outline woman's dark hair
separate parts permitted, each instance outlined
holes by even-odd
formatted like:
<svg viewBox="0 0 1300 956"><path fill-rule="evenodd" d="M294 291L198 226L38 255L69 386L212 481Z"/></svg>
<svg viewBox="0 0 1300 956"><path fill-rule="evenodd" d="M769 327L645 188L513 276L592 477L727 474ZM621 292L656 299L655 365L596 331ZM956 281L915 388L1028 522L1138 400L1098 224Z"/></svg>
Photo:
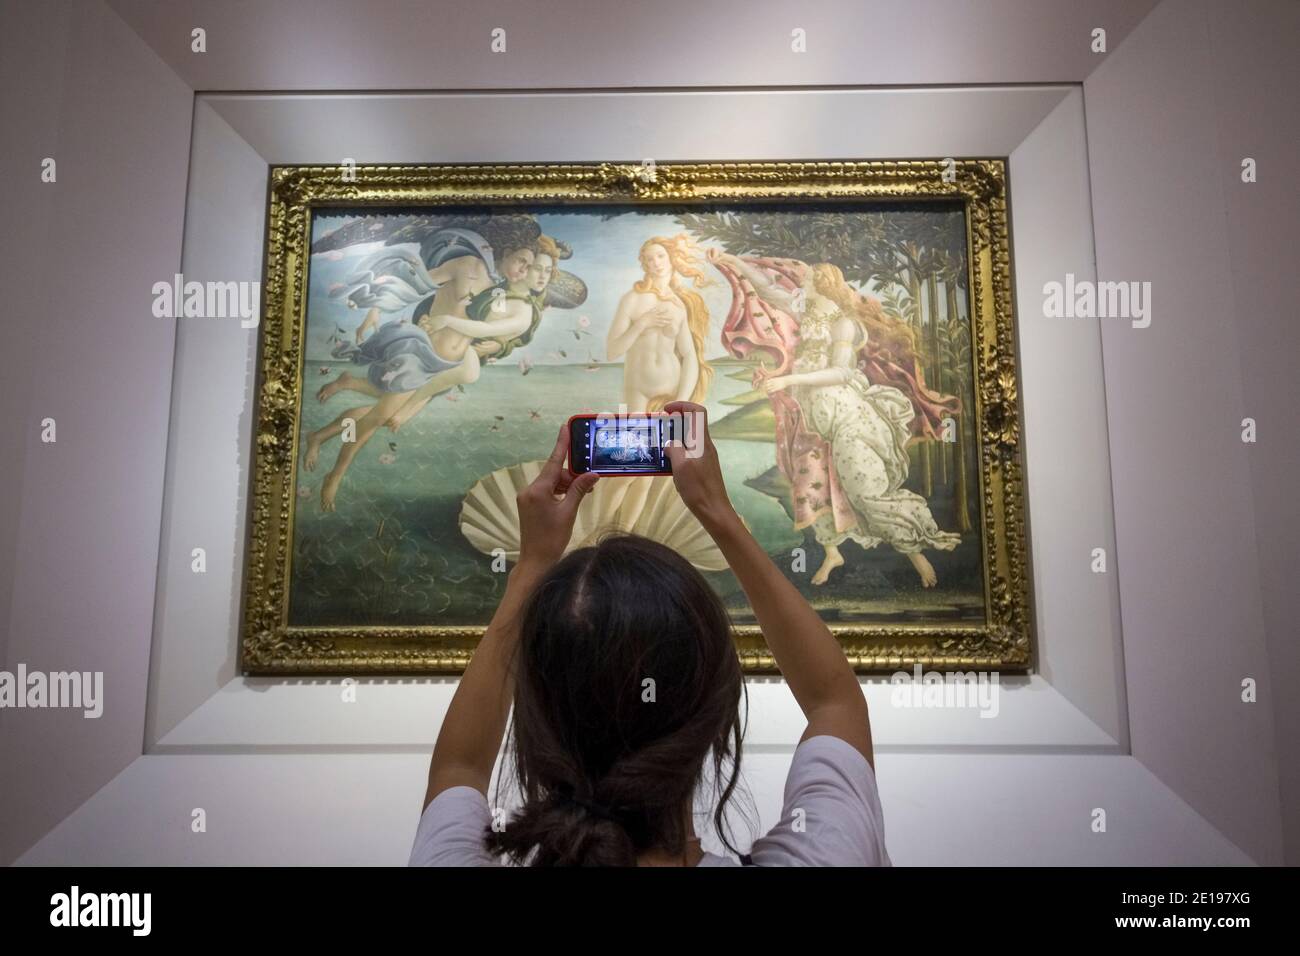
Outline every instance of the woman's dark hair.
<svg viewBox="0 0 1300 956"><path fill-rule="evenodd" d="M665 546L638 536L616 535L568 554L543 578L521 612L519 641L513 658L514 708L509 735L515 782L524 804L503 829L488 827L486 847L516 862L534 865L635 865L639 854L654 849L681 856L691 833L691 802L711 753L711 781L718 795L713 818L719 838L735 853L723 813L737 786L743 735L739 704L745 688L727 612L711 587L689 562Z"/></svg>

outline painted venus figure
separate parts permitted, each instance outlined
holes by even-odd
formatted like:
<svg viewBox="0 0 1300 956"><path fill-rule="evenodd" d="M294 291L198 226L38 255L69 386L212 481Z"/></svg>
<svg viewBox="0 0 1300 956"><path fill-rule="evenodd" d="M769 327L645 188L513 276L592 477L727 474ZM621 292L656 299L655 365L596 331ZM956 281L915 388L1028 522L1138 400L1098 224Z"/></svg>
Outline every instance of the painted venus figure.
<svg viewBox="0 0 1300 956"><path fill-rule="evenodd" d="M696 262L688 235L680 234L673 237L651 237L642 244L638 259L645 274L620 300L607 337L607 354L610 362L623 358L623 404L629 414L658 412L670 401L703 402L714 372L704 358L705 343L709 330L709 313L702 297L682 280L699 287L708 281ZM610 478L601 501L603 509L599 522L626 531L636 526L653 486L642 478Z"/></svg>

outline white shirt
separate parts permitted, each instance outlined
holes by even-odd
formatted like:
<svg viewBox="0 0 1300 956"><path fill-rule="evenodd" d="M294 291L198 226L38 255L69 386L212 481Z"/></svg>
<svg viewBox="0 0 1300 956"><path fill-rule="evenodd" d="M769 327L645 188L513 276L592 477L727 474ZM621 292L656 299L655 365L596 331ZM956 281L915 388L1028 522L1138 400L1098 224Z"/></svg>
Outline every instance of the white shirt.
<svg viewBox="0 0 1300 956"><path fill-rule="evenodd" d="M755 841L750 853L754 866L892 866L885 845L883 817L873 769L857 748L834 736L818 735L801 742L796 748L787 777L781 819L767 834ZM422 814L409 861L409 866L495 866L501 861L484 847L484 834L492 820L486 797L473 787L456 786L439 793ZM740 866L739 860L706 852L698 866Z"/></svg>

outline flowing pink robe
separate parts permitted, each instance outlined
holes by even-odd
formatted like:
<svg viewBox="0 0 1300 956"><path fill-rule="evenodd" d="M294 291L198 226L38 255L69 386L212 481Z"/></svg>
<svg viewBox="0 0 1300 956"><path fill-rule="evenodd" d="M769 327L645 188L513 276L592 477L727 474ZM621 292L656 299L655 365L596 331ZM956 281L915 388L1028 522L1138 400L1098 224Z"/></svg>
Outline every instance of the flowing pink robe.
<svg viewBox="0 0 1300 956"><path fill-rule="evenodd" d="M802 410L787 389L770 396L776 420L777 465L792 487L792 503L796 530L810 526L822 513L832 513L837 532L847 532L860 523L836 476L828 443L804 423ZM723 262L714 263L732 287L732 306L721 335L722 344L734 356L744 359L768 359L755 373L754 383L757 388L765 377L791 374L799 338L799 317L759 297L749 279ZM887 344L868 341L858 352L857 366L871 383L896 387L908 397L916 413L909 427L915 437L937 438L942 419L959 411L959 398L937 394L920 383L913 358L896 355ZM792 295L801 285L806 264L793 260L746 256L741 259Z"/></svg>

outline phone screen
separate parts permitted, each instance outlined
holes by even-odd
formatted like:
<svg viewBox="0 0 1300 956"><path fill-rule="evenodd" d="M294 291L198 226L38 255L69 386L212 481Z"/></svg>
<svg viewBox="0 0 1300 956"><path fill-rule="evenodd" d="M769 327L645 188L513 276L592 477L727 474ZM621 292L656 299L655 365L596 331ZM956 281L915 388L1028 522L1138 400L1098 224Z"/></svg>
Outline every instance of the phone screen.
<svg viewBox="0 0 1300 956"><path fill-rule="evenodd" d="M673 417L668 416L646 415L584 417L573 419L570 448L575 472L590 471L602 474L629 475L667 474L671 472L670 463L663 446L672 438Z"/></svg>

